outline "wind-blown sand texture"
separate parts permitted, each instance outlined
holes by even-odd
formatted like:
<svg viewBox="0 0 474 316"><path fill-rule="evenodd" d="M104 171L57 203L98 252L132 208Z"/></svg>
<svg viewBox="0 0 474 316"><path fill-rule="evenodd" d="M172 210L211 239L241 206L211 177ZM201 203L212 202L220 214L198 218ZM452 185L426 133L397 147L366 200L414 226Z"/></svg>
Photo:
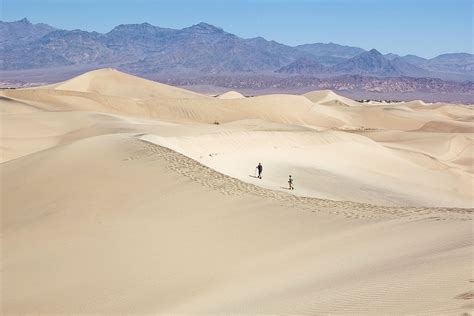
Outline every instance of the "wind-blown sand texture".
<svg viewBox="0 0 474 316"><path fill-rule="evenodd" d="M108 68L85 74L62 83L42 87L0 91L1 144L2 276L1 306L3 314L43 313L259 314L429 314L458 315L472 311L474 293L472 232L473 153L472 108L462 105L411 102L395 104L361 104L326 90L300 95L271 95L247 98L232 92L226 97L212 97L138 78ZM261 161L264 167L263 179L255 179L255 167ZM289 173L295 178L295 192L286 190Z"/></svg>

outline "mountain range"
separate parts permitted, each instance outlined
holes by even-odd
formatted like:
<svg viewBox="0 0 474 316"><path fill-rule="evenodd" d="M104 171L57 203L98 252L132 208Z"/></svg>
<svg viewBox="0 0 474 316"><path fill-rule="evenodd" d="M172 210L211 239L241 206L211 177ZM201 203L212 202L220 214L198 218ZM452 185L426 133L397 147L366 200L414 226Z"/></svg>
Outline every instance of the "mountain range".
<svg viewBox="0 0 474 316"><path fill-rule="evenodd" d="M430 101L474 102L474 55L466 53L450 53L428 59L413 55L400 56L392 53L383 55L375 49L368 50L331 43L318 43L290 46L259 37L246 39L227 32L220 28L203 22L181 29L162 28L148 23L119 25L106 33L91 32L80 30L62 30L42 23L34 24L25 18L14 22L0 22L0 42L2 46L2 57L0 61L0 88L26 87L61 81L89 70L110 67L150 79L204 91L219 91L230 88L257 94L270 90L277 92L301 92L317 89L332 89L352 98L402 99L418 98Z"/></svg>
<svg viewBox="0 0 474 316"><path fill-rule="evenodd" d="M466 80L473 79L474 55L465 53L444 54L431 59L425 59L414 55L400 56L393 54L383 55L375 49L368 51L361 48L340 45L332 43L326 44L320 43L300 45L293 47L259 37L250 39L243 39L220 28L206 23L201 23L182 29L161 28L148 23L119 25L106 34L76 30L60 30L45 24L33 24L25 18L14 22L0 22L1 43L3 48L0 70L17 70L82 65L93 65L114 66L140 75L165 73L193 75L231 73L255 73L304 74L327 76L346 74L368 75L384 77L402 76L419 77L429 77L456 80Z"/></svg>

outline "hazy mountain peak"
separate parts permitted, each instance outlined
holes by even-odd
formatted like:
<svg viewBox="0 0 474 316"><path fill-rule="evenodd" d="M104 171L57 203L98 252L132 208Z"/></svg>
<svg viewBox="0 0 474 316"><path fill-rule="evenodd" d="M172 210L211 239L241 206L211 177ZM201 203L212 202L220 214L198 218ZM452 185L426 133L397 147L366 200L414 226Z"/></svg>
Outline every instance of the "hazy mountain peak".
<svg viewBox="0 0 474 316"><path fill-rule="evenodd" d="M386 54L385 53L384 57L391 61L398 58L400 58L402 57L396 54L390 53Z"/></svg>
<svg viewBox="0 0 474 316"><path fill-rule="evenodd" d="M378 55L383 56L379 51L374 48L372 49L368 52L374 55Z"/></svg>
<svg viewBox="0 0 474 316"><path fill-rule="evenodd" d="M411 57L416 58L423 59L427 60L424 58L420 57L416 55L410 54L406 54L408 55L403 56L403 58L413 58Z"/></svg>
<svg viewBox="0 0 474 316"><path fill-rule="evenodd" d="M474 62L474 55L469 53L446 53L437 56L431 59L432 60L450 60L471 59L471 62Z"/></svg>
<svg viewBox="0 0 474 316"><path fill-rule="evenodd" d="M306 57L301 57L296 60L288 65L285 66L275 71L275 72L279 73L294 74L318 74L324 72L325 69L324 66L312 59L304 58Z"/></svg>
<svg viewBox="0 0 474 316"><path fill-rule="evenodd" d="M196 31L200 33L223 33L224 31L223 29L210 24L203 22L201 22L199 23L183 29L183 30L187 30Z"/></svg>
<svg viewBox="0 0 474 316"><path fill-rule="evenodd" d="M336 63L346 59L351 58L366 51L362 48L346 46L333 43L314 43L312 44L305 44L294 47L301 51L303 51L317 57L324 57L325 59L330 58L329 63Z"/></svg>
<svg viewBox="0 0 474 316"><path fill-rule="evenodd" d="M45 24L40 23L36 24L32 24L26 17L22 19L17 21L10 22L6 22L0 21L0 42L3 47L6 47L12 45L22 45L22 44L34 41L51 32L55 30L55 28Z"/></svg>
<svg viewBox="0 0 474 316"><path fill-rule="evenodd" d="M372 74L384 76L391 75L398 75L399 72L390 61L383 56L380 52L375 49L371 49L370 51L362 53L352 58L333 67L332 70L336 72L348 73L357 74Z"/></svg>
<svg viewBox="0 0 474 316"><path fill-rule="evenodd" d="M249 43L262 44L266 44L269 42L266 39L260 36L258 37L251 38L249 39L244 40Z"/></svg>
<svg viewBox="0 0 474 316"><path fill-rule="evenodd" d="M119 31L130 30L137 30L156 29L160 29L160 27L154 26L147 22L143 23L137 24L121 24L117 26L109 32Z"/></svg>
<svg viewBox="0 0 474 316"><path fill-rule="evenodd" d="M367 60L365 61L371 60L375 61L384 62L384 63L389 61L386 57L377 50L376 49L372 49L369 51L367 51L360 54L351 58L354 60Z"/></svg>
<svg viewBox="0 0 474 316"><path fill-rule="evenodd" d="M28 24L32 24L26 17L20 20L16 21L17 23Z"/></svg>

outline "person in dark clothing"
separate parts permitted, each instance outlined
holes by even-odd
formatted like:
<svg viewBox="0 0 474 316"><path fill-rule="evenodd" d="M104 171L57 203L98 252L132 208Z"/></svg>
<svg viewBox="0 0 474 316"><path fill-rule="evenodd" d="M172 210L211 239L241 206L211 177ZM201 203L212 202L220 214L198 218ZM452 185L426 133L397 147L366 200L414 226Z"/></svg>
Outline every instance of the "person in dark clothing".
<svg viewBox="0 0 474 316"><path fill-rule="evenodd" d="M261 175L263 170L263 167L260 162L257 167L256 166L258 173L258 178L261 179L262 179Z"/></svg>
<svg viewBox="0 0 474 316"><path fill-rule="evenodd" d="M289 186L289 190L294 190L293 181L292 177L293 176L289 175L289 179L288 182Z"/></svg>

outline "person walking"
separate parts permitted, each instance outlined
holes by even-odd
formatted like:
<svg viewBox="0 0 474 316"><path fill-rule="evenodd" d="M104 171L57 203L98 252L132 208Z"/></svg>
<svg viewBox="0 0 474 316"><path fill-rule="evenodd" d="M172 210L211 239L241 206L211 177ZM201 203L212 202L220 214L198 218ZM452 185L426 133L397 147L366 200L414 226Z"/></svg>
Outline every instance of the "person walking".
<svg viewBox="0 0 474 316"><path fill-rule="evenodd" d="M294 190L293 181L292 177L293 176L289 175L289 179L288 182L289 186L289 190Z"/></svg>
<svg viewBox="0 0 474 316"><path fill-rule="evenodd" d="M262 179L261 175L263 170L263 167L260 162L256 168L258 172L258 178L261 179Z"/></svg>

